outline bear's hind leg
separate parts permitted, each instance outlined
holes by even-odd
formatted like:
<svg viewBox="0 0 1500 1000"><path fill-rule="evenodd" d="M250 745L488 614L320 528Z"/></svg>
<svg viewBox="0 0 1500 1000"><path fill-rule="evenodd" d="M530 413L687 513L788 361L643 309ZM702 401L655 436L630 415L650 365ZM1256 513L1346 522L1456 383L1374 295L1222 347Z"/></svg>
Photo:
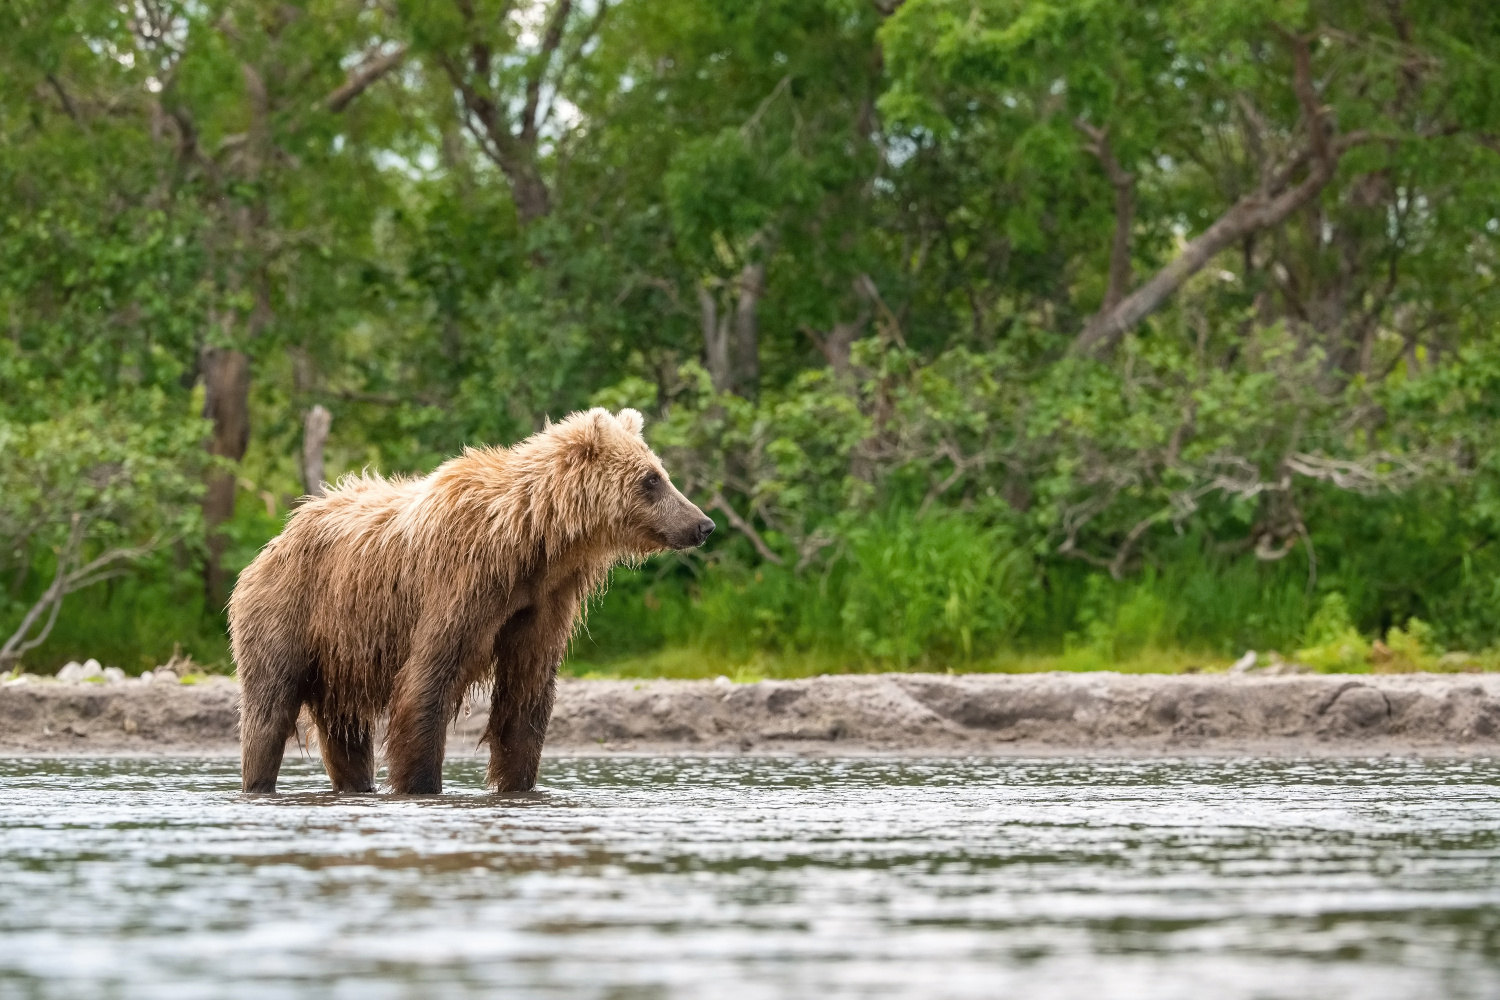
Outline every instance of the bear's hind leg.
<svg viewBox="0 0 1500 1000"><path fill-rule="evenodd" d="M386 751L389 784L392 792L407 795L438 794L442 792L442 767L445 749L447 711L446 705L449 699L444 692L429 684L426 689L398 701L393 709L386 742Z"/></svg>
<svg viewBox="0 0 1500 1000"><path fill-rule="evenodd" d="M361 718L329 720L318 718L319 741L326 770L336 792L370 793L375 791L375 757L373 737L369 723Z"/></svg>
<svg viewBox="0 0 1500 1000"><path fill-rule="evenodd" d="M294 731L302 702L301 694L298 690L268 692L268 697L258 698L252 694L253 687L247 683L241 691L242 789L248 793L274 793L287 741Z"/></svg>

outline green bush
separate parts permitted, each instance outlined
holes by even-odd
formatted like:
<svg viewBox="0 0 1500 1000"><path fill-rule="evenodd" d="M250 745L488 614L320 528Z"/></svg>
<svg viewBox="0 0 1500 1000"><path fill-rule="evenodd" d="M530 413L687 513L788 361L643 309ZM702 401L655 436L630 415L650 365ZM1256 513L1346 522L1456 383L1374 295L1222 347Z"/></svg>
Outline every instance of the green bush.
<svg viewBox="0 0 1500 1000"><path fill-rule="evenodd" d="M1015 543L1012 532L1003 526L982 526L977 518L941 511L925 517L900 514L878 521L863 522L849 529L840 613L843 646L864 658L903 666L927 660L960 665L980 653L992 652L1019 630L1025 591L1029 584L1030 559Z"/></svg>
<svg viewBox="0 0 1500 1000"><path fill-rule="evenodd" d="M1401 672L1432 671L1438 669L1444 651L1437 641L1432 627L1420 619L1414 617L1408 620L1405 629L1393 626L1387 633L1383 649L1372 649L1372 657L1376 669L1383 672Z"/></svg>
<svg viewBox="0 0 1500 1000"><path fill-rule="evenodd" d="M1325 672L1356 672L1369 669L1371 646L1351 622L1347 602L1341 593L1334 592L1326 595L1309 624L1304 639L1305 647L1297 651L1297 660Z"/></svg>

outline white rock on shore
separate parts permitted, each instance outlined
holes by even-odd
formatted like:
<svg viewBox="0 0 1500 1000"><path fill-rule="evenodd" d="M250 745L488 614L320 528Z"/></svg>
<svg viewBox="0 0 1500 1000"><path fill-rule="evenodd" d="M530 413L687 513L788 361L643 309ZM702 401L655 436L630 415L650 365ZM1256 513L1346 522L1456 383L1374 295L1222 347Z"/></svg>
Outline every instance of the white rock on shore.
<svg viewBox="0 0 1500 1000"><path fill-rule="evenodd" d="M91 658L81 664L75 661L68 663L57 672L57 680L65 682L81 681L103 676L103 668L97 659Z"/></svg>
<svg viewBox="0 0 1500 1000"><path fill-rule="evenodd" d="M176 672L165 664L134 678L126 674L124 670L115 666L101 666L97 659L90 658L82 663L71 661L63 666L55 675L49 676L22 672L4 677L0 684L10 686L42 682L46 683L108 685L129 683L136 684L167 683L178 684L180 680Z"/></svg>

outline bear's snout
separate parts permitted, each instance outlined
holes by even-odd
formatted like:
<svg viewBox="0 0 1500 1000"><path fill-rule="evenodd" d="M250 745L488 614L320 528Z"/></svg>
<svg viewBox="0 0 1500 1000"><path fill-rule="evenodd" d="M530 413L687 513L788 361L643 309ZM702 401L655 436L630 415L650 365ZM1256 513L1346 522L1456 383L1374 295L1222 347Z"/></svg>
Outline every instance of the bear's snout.
<svg viewBox="0 0 1500 1000"><path fill-rule="evenodd" d="M696 516L686 523L664 532L665 540L671 548L679 550L690 549L702 545L715 528L715 522L694 507L693 512Z"/></svg>
<svg viewBox="0 0 1500 1000"><path fill-rule="evenodd" d="M668 483L665 488L669 491L654 507L655 523L648 530L660 546L676 550L685 550L701 546L715 529L715 521Z"/></svg>

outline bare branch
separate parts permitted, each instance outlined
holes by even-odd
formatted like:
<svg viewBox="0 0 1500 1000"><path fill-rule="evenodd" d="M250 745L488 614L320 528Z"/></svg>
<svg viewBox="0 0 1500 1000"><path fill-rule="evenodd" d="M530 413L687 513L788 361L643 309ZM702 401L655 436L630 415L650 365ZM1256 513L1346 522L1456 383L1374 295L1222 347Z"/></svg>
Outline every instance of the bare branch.
<svg viewBox="0 0 1500 1000"><path fill-rule="evenodd" d="M1426 471L1420 463L1410 458L1380 451L1358 460L1339 459L1299 452L1288 455L1284 461L1285 466L1291 471L1308 478L1331 483L1338 488L1370 496L1383 491L1395 492L1410 487L1422 479Z"/></svg>
<svg viewBox="0 0 1500 1000"><path fill-rule="evenodd" d="M69 572L65 580L63 594L71 593L82 588L85 584L81 582L89 579L92 575L117 562L139 559L149 554L159 542L157 538L143 546L109 550L92 561Z"/></svg>
<svg viewBox="0 0 1500 1000"><path fill-rule="evenodd" d="M1271 531L1264 531L1256 538L1253 553L1258 560L1265 561L1278 561L1290 553L1299 539L1295 536L1283 539L1279 548L1272 548L1276 541L1275 533Z"/></svg>
<svg viewBox="0 0 1500 1000"><path fill-rule="evenodd" d="M1098 323L1090 323L1074 342L1072 349L1075 354L1097 353L1111 347L1123 336L1160 307L1189 279L1220 253L1253 233L1278 225L1315 198L1333 178L1339 157L1350 148L1375 139L1369 132L1348 133L1330 145L1329 159L1313 160L1302 183L1271 197L1260 191L1244 196L1205 231L1186 245L1180 255L1124 300Z"/></svg>
<svg viewBox="0 0 1500 1000"><path fill-rule="evenodd" d="M1113 559L1109 562L1108 569L1112 578L1118 581L1124 579L1124 569L1129 557L1138 541L1145 533L1158 519L1159 515L1154 514L1140 520L1127 534L1117 551Z"/></svg>
<svg viewBox="0 0 1500 1000"><path fill-rule="evenodd" d="M924 514L934 502L960 481L973 465L983 465L983 455L966 458L958 447L951 442L945 442L940 450L941 455L948 458L953 466L952 472L943 480L930 488L918 510L918 516Z"/></svg>
<svg viewBox="0 0 1500 1000"><path fill-rule="evenodd" d="M119 567L99 572L85 577L81 577L71 583L69 589L69 593L85 589L98 583L113 579L121 578L129 575L131 571L128 567Z"/></svg>
<svg viewBox="0 0 1500 1000"><path fill-rule="evenodd" d="M732 527L748 538L758 553L765 561L784 567L784 561L764 540L752 525L738 514L721 493L717 492L710 498L708 509L722 511Z"/></svg>
<svg viewBox="0 0 1500 1000"><path fill-rule="evenodd" d="M798 575L805 570L823 549L836 543L837 539L835 536L825 533L824 529L820 527L804 539L799 546L799 559L794 570Z"/></svg>
<svg viewBox="0 0 1500 1000"><path fill-rule="evenodd" d="M783 76L757 107L750 117L740 126L740 134L747 137L757 126L776 98L786 92L790 86L792 78L789 74Z"/></svg>
<svg viewBox="0 0 1500 1000"><path fill-rule="evenodd" d="M1096 316L1075 339L1072 349L1077 355L1104 352L1149 315L1156 311L1187 281L1218 254L1260 230L1275 227L1316 198L1334 178L1340 158L1350 149L1380 137L1363 130L1334 137L1328 109L1317 100L1308 39L1282 32L1292 50L1294 69L1292 87L1302 109L1301 121L1307 144L1270 176L1264 176L1259 189L1238 199L1221 217L1185 246L1180 255L1109 311ZM1304 171L1301 183L1292 184L1299 171Z"/></svg>
<svg viewBox="0 0 1500 1000"><path fill-rule="evenodd" d="M344 83L329 94L322 103L329 112L340 113L357 97L373 84L400 66L406 58L408 50L404 44L389 52L372 54L351 70Z"/></svg>
<svg viewBox="0 0 1500 1000"><path fill-rule="evenodd" d="M563 31L572 8L572 0L560 0L545 28L539 53L535 61L535 70L527 78L525 103L521 116L520 140L524 143L535 143L537 135L537 110L542 82L551 59L561 42Z"/></svg>
<svg viewBox="0 0 1500 1000"><path fill-rule="evenodd" d="M0 648L0 667L5 666L44 642L55 624L65 591L69 570L82 544L86 522L80 514L73 514L67 539L62 547L57 550L57 565L53 580L27 613L17 628ZM50 615L37 636L29 641L26 637L39 617L49 611Z"/></svg>

